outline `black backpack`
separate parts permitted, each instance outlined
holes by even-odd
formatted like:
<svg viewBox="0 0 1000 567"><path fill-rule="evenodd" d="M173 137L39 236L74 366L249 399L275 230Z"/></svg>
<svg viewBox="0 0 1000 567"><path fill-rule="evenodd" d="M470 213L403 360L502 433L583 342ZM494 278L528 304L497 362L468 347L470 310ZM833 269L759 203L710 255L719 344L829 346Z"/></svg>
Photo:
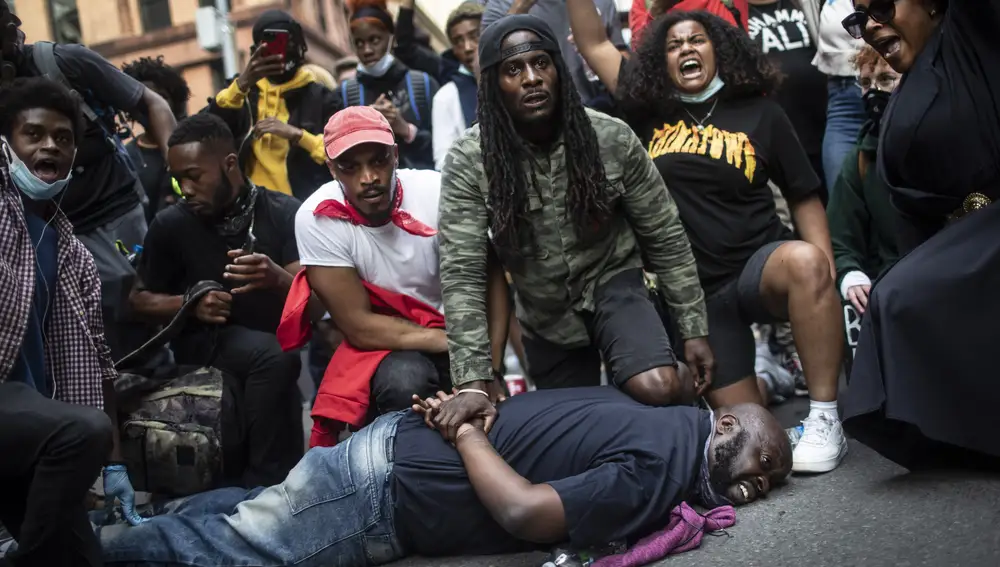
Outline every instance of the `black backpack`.
<svg viewBox="0 0 1000 567"><path fill-rule="evenodd" d="M431 86L431 80L428 73L410 70L406 76L406 86L411 106L417 122L421 123L424 116L430 118ZM356 79L348 79L341 83L340 88L341 94L345 107L365 105L365 87ZM419 81L420 87L414 88Z"/></svg>

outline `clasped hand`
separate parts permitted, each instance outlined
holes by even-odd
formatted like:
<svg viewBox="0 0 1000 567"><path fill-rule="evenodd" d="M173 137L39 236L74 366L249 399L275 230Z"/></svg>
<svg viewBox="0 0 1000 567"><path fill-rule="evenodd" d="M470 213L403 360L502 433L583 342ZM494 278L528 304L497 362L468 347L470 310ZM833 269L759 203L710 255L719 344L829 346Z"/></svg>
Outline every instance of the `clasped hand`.
<svg viewBox="0 0 1000 567"><path fill-rule="evenodd" d="M459 416L443 416L441 412L444 403L456 398L457 393L448 394L439 390L434 398L421 399L418 395L413 395L412 410L421 415L429 428L437 430L445 439L454 444L463 436L476 429L487 433L496 417L496 410L486 397L473 393L469 393L462 395L470 400L479 398L484 402L486 407L472 412L472 417L465 421L457 422L449 417L461 417Z"/></svg>

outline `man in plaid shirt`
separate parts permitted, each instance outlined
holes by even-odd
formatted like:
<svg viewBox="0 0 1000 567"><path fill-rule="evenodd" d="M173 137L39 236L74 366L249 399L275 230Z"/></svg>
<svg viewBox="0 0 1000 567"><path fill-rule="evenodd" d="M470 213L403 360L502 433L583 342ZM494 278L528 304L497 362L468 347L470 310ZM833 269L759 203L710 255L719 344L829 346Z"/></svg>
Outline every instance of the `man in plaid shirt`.
<svg viewBox="0 0 1000 567"><path fill-rule="evenodd" d="M103 466L105 493L110 502L119 497L131 522L142 521L134 512L134 494L123 464L114 460L118 455L117 428L103 411L106 393L113 394L113 380L117 377L103 333L100 278L92 255L73 234L73 228L59 207L61 195L70 178L83 121L78 101L65 87L45 79L19 79L0 88L0 252L0 352L0 488L0 521L16 539L17 549L0 560L18 566L102 566L99 546L87 517L84 498Z"/></svg>

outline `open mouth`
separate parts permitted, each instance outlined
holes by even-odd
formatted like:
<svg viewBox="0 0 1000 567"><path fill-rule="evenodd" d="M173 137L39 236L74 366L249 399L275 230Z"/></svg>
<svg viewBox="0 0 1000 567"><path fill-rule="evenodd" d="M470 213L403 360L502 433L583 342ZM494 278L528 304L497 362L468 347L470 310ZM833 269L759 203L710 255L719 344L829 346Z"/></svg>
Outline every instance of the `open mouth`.
<svg viewBox="0 0 1000 567"><path fill-rule="evenodd" d="M887 59L899 52L901 48L901 41L899 37L895 35L889 35L873 40L872 45L875 50L884 58Z"/></svg>
<svg viewBox="0 0 1000 567"><path fill-rule="evenodd" d="M549 94L542 92L537 92L526 95L522 100L525 106L532 108L536 108L544 105L549 99Z"/></svg>
<svg viewBox="0 0 1000 567"><path fill-rule="evenodd" d="M372 204L376 204L382 201L385 193L381 191L374 191L370 192L366 192L361 194L361 199L367 203Z"/></svg>
<svg viewBox="0 0 1000 567"><path fill-rule="evenodd" d="M35 162L33 166L33 172L36 177L47 183L52 183L60 179L58 166L54 160L44 158Z"/></svg>
<svg viewBox="0 0 1000 567"><path fill-rule="evenodd" d="M757 495L757 489L750 481L744 480L737 485L745 503L748 503L755 499Z"/></svg>
<svg viewBox="0 0 1000 567"><path fill-rule="evenodd" d="M690 58L680 62L679 70L681 77L685 79L693 79L701 76L703 71L703 67L700 61L695 58Z"/></svg>

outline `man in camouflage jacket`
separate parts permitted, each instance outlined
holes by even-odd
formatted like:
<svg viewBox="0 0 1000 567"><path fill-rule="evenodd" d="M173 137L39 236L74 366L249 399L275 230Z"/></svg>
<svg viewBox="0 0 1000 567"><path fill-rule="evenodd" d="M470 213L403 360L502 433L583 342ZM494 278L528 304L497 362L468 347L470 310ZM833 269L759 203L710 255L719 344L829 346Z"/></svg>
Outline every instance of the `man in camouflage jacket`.
<svg viewBox="0 0 1000 567"><path fill-rule="evenodd" d="M602 358L610 381L637 400L654 406L689 402L709 383L714 360L705 338L708 334L704 298L692 253L672 198L638 138L622 121L584 108L569 79L549 25L530 15L507 16L485 30L480 45L481 80L479 122L453 145L443 168L439 224L441 280L453 383L461 390L481 389L490 376L489 340L486 322L487 246L493 246L513 281L530 374L539 388L599 385ZM675 358L668 335L644 284L643 266L656 275L684 348L686 361L700 371L693 377ZM495 411L483 395L458 396L444 406L437 420L459 422L474 416L489 418Z"/></svg>

